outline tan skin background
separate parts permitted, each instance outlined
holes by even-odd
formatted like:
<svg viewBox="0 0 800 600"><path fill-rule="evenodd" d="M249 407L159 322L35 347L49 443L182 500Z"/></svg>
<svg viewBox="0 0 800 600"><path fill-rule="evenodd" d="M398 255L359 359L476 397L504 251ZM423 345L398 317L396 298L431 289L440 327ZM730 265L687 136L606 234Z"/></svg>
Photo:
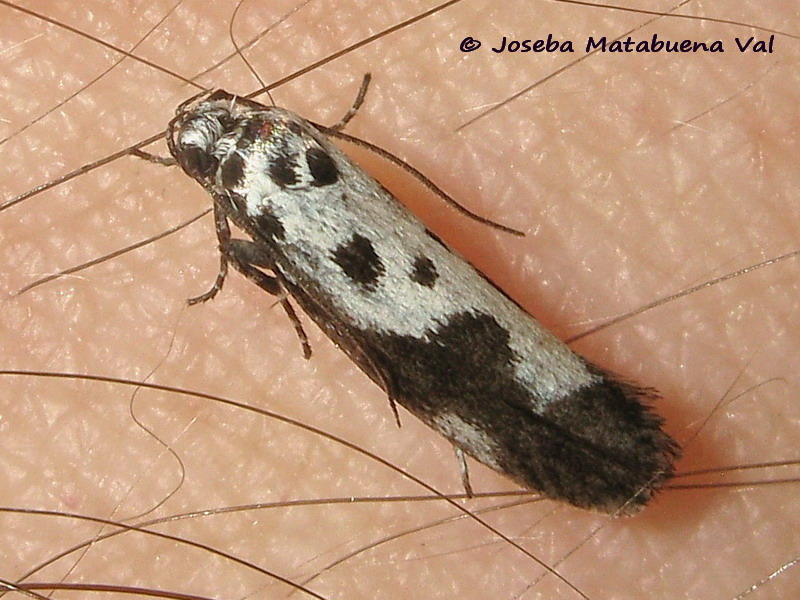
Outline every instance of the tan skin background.
<svg viewBox="0 0 800 600"><path fill-rule="evenodd" d="M467 0L427 20L311 73L274 93L277 102L315 120L331 124L349 107L364 71L375 76L365 105L348 130L403 156L470 209L526 231L522 240L465 220L403 178L392 188L446 239L562 338L675 291L798 248L798 40L778 35L772 55L739 54L732 38L769 35L741 26L673 18L644 25L653 16L544 1L495 3ZM445 493L462 492L449 445L405 412L398 432L384 395L308 323L315 357L306 363L285 316L265 294L234 274L214 303L186 309L184 299L206 290L217 269L212 223L208 217L178 236L18 297L5 296L0 317L1 367L100 374L154 381L222 395L326 429L408 470ZM168 443L186 467L182 485L178 461L131 421L131 387L5 376L0 387L0 505L56 510L121 520L155 509L148 517L260 502L427 493L391 470L313 434L206 400L142 391L134 398L134 413ZM662 390L667 429L682 443L691 438L722 397L732 401L715 413L686 450L679 471L795 458L798 429L798 263L791 260L658 308L573 344L595 363ZM617 521L545 501L488 513L484 518L551 565L584 543L556 568L589 598L731 598L799 555L797 486L788 484L763 487L664 492L641 516ZM39 276L88 260L173 225L210 205L203 191L177 171L127 158L0 214L0 286L8 295ZM325 572L308 586L328 598L576 598L581 596L540 567L512 546L463 518L385 543ZM4 199L160 131L192 88L150 68L127 60L96 84L2 146ZM181 521L161 529L213 545L298 581L362 546L459 514L442 500L262 509ZM62 561L33 580L119 583L225 598L285 598L290 589L242 566L175 543L127 533ZM10 136L109 67L118 55L75 35L2 8L3 130ZM392 6L344 1L309 3L247 54L269 82L433 5L424 1ZM186 1L137 53L190 77L232 52L227 30L234 6ZM99 526L52 516L0 516L0 577L12 580L49 555L98 534ZM609 54L592 56L462 131L456 129L485 109L582 57L587 34L615 36L641 25L637 38L725 40L725 54ZM48 15L129 48L169 9L170 2L92 3L44 7ZM789 3L725 1L689 4L682 11L799 33L797 8ZM496 54L489 51L504 35L536 39L548 35L576 40L576 54ZM293 6L293 2L246 3L235 25L246 41ZM236 59L200 81L243 94L257 86ZM758 590L750 598L789 597L800 589L796 567ZM473 484L478 491L515 490L504 478L472 463ZM467 34L484 41L480 51L462 55L457 46ZM507 499L465 502L470 509L502 505ZM749 479L792 476L776 470L749 474ZM637 5L667 11L673 3L651 1ZM365 159L378 176L388 172L377 159Z"/></svg>

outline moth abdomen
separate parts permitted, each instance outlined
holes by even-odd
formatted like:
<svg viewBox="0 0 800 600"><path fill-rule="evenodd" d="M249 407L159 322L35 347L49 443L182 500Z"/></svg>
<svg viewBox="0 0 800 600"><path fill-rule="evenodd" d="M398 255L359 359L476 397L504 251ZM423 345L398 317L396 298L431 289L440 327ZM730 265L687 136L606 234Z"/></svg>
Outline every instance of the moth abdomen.
<svg viewBox="0 0 800 600"><path fill-rule="evenodd" d="M362 334L370 341L371 353L386 372L392 372L397 401L439 431L468 454L528 488L581 507L630 515L643 507L663 481L671 477L678 446L662 429L663 420L649 407L657 398L655 391L624 382L574 355L559 339L542 336L538 356L520 357L514 349L513 335L490 315L462 314L430 331L424 339L404 336ZM519 373L518 363L540 362L543 376L548 365L553 369L563 368L564 362L551 364L547 357L553 349L559 355L569 351L577 360L566 368L582 371L571 377L580 383L571 389L562 388L549 397Z"/></svg>

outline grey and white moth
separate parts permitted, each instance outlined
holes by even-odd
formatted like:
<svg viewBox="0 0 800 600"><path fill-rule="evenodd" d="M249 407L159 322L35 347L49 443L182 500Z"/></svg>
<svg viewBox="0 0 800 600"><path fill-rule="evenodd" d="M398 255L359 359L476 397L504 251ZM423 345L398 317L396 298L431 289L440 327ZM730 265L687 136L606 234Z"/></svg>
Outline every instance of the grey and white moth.
<svg viewBox="0 0 800 600"><path fill-rule="evenodd" d="M464 259L451 250L378 183L354 164L315 126L288 110L267 106L217 90L182 103L168 129L169 150L184 171L199 182L213 197L221 256L221 271L212 290L195 300L207 300L219 291L230 264L272 295L277 295L300 335L307 357L311 351L290 303L290 296L341 349L388 395L392 406L400 404L447 438L461 450L527 488L580 507L628 515L642 508L660 485L672 475L678 446L662 429L662 419L648 407L656 393L617 379L573 352ZM229 221L247 233L249 240L231 238Z"/></svg>

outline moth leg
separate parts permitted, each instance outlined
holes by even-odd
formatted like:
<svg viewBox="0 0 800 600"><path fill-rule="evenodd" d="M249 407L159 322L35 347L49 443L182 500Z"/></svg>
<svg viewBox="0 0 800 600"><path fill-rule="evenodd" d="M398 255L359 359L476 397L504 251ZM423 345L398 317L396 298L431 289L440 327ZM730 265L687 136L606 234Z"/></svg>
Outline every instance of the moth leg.
<svg viewBox="0 0 800 600"><path fill-rule="evenodd" d="M345 115L336 123L329 128L338 131L342 130L346 125L355 115L362 104L365 98L368 87L371 80L371 74L366 72L356 97L352 105Z"/></svg>
<svg viewBox="0 0 800 600"><path fill-rule="evenodd" d="M288 299L285 297L280 300L280 303L292 324L299 339L303 353L303 357L307 360L311 358L312 352L308 338L300 320Z"/></svg>
<svg viewBox="0 0 800 600"><path fill-rule="evenodd" d="M229 250L231 243L231 233L227 218L219 206L215 201L214 206L215 227L218 240L218 245L220 252L220 263L219 270L214 283L208 291L196 297L191 298L187 300L187 305L193 305L207 301L213 298L222 288L223 284L228 272Z"/></svg>
<svg viewBox="0 0 800 600"><path fill-rule="evenodd" d="M134 149L129 152L132 155L147 161L165 166L175 166L177 163L173 157L163 157L138 149Z"/></svg>
<svg viewBox="0 0 800 600"><path fill-rule="evenodd" d="M472 498L474 495L469 478L469 472L465 453L458 447L454 446L457 461L459 462L459 466L463 487L468 498Z"/></svg>
<svg viewBox="0 0 800 600"><path fill-rule="evenodd" d="M288 299L280 274L271 276L264 273L261 268L274 269L274 264L269 254L262 249L259 245L249 241L237 239L233 240L229 239L226 243L225 261L230 263L240 272L259 287L270 294L279 297L279 301L293 326L301 344L304 358L309 359L312 353L308 337L296 312Z"/></svg>
<svg viewBox="0 0 800 600"><path fill-rule="evenodd" d="M389 387L385 377L380 374L378 376L380 379L382 384L381 387L386 390L389 402L397 427L401 428L402 426L397 405L394 394Z"/></svg>
<svg viewBox="0 0 800 600"><path fill-rule="evenodd" d="M227 263L231 263L237 270L266 292L274 296L285 296L284 288L278 277L269 275L260 270L262 268L271 269L273 264L256 243L239 239L230 239L226 245L225 258Z"/></svg>
<svg viewBox="0 0 800 600"><path fill-rule="evenodd" d="M391 394L388 397L391 409L394 415L396 423L399 429L402 426L401 423L399 414L396 403L394 399Z"/></svg>

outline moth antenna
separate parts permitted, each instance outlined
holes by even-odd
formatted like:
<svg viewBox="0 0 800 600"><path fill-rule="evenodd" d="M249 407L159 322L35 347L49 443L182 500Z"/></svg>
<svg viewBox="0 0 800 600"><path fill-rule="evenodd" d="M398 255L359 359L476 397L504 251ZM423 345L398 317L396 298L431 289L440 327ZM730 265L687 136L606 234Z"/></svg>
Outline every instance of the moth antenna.
<svg viewBox="0 0 800 600"><path fill-rule="evenodd" d="M239 0L233 12L229 25L229 37L235 49L235 54L239 56L242 61L258 82L262 89L268 96L272 105L276 104L269 90L278 86L266 84L257 71L244 54L244 50L253 46L265 36L279 25L283 23L293 15L308 4L311 0L305 0L292 8L261 32L247 44L240 46L235 37L234 32L234 23L239 12L245 0Z"/></svg>
<svg viewBox="0 0 800 600"><path fill-rule="evenodd" d="M519 237L524 237L525 233L512 227L501 224L479 215L468 209L459 203L421 172L417 169L399 157L381 147L360 138L355 137L333 128L311 122L313 125L327 135L338 138L371 151L407 172L428 189L443 200L450 206L462 214L477 222Z"/></svg>
<svg viewBox="0 0 800 600"><path fill-rule="evenodd" d="M236 5L231 17L228 28L230 41L234 47L236 53L257 81L262 87L267 86L256 70L244 54L237 41L234 32L234 25L237 16L245 0L239 0Z"/></svg>

